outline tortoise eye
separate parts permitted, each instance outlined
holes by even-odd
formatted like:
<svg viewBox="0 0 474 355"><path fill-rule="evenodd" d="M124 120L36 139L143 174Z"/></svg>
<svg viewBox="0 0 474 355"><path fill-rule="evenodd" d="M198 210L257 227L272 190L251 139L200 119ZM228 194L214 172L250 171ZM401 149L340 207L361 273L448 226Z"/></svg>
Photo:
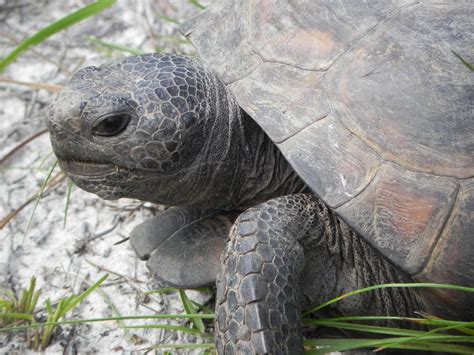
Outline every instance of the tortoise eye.
<svg viewBox="0 0 474 355"><path fill-rule="evenodd" d="M110 115L105 117L97 124L93 127L93 134L100 136L114 136L119 134L124 131L128 124L130 120L130 115L126 114L116 114Z"/></svg>

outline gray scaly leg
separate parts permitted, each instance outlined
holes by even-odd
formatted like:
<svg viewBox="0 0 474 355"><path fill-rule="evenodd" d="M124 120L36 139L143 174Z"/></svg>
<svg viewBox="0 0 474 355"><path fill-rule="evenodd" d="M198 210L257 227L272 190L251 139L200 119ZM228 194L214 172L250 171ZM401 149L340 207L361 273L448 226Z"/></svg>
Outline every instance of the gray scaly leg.
<svg viewBox="0 0 474 355"><path fill-rule="evenodd" d="M240 214L232 228L217 281L216 323L216 343L219 354L245 353L299 354L303 352L301 321L301 309L324 301L354 289L382 283L409 281L407 277L397 271L314 196L301 194L276 198ZM407 289L386 289L349 298L336 304L335 312L345 315L413 315L414 311L422 309L414 292Z"/></svg>
<svg viewBox="0 0 474 355"><path fill-rule="evenodd" d="M131 244L138 256L143 260L147 260L147 267L155 276L167 285L180 288L195 288L209 285L214 283L220 262L220 257L227 241L229 231L235 218L232 214L206 210L177 207L172 207L158 217L150 219L135 227L130 236Z"/></svg>

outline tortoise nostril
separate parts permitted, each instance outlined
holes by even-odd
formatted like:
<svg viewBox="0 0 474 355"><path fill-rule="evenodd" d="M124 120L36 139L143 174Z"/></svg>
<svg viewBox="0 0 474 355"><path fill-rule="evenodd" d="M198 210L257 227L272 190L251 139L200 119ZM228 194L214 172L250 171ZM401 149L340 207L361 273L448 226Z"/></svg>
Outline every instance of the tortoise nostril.
<svg viewBox="0 0 474 355"><path fill-rule="evenodd" d="M51 139L60 140L64 139L66 137L66 133L64 129L61 124L59 124L57 120L54 119L54 113L49 112L48 116L45 121L51 136Z"/></svg>

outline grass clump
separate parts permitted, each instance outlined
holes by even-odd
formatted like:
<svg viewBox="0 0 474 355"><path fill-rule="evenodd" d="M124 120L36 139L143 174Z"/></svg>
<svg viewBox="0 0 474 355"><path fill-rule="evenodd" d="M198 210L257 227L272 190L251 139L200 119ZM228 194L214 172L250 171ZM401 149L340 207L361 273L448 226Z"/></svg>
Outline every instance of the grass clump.
<svg viewBox="0 0 474 355"><path fill-rule="evenodd" d="M9 327L19 325L33 321L35 309L39 298L41 294L41 290L36 290L36 278L32 277L28 288L22 290L19 298L10 290L5 291L3 295L0 295L0 328Z"/></svg>
<svg viewBox="0 0 474 355"><path fill-rule="evenodd" d="M316 319L309 317L303 320L305 325L310 326L348 330L354 333L360 332L360 338L305 339L304 344L306 354L325 354L330 352L366 349L372 349L376 352L388 349L418 350L448 353L467 354L474 354L474 327L474 321L468 322L441 319L427 315L417 317L375 316L362 316ZM48 310L49 317L45 323L39 324L31 321L32 314L23 314L19 317L6 316L3 318L15 318L14 325L8 328L0 328L0 333L41 328L50 334L52 327L65 324L79 324L112 321L119 321L123 329L162 329L187 333L202 339L202 344L181 343L175 344L158 344L142 350L147 351L162 349L200 349L206 353L215 351L213 337L207 330L213 326L207 322L215 319L215 315L207 308L189 299L184 291L172 288L167 288L162 290L152 291L148 293L163 293L178 292L184 309L184 314L161 314L137 316L123 316L77 320L60 320L60 317L54 317L52 309ZM474 288L439 284L420 284L396 284L378 285L353 291L324 303L315 308L320 309L337 302L347 297L381 288L400 287L430 287L454 289L474 293ZM369 325L375 321L396 321L424 325L428 330L423 331L385 326ZM165 319L187 319L190 324L153 324L129 325L121 322L135 320ZM82 300L106 278L102 278L82 295L65 302L56 309L68 309L66 305L70 306ZM373 339L367 336L374 333ZM29 290L35 289L30 286Z"/></svg>
<svg viewBox="0 0 474 355"><path fill-rule="evenodd" d="M86 297L100 286L106 279L109 275L105 275L82 293L78 295L73 294L67 297L60 299L54 306L48 298L44 302L44 308L46 311L46 320L40 323L35 316L38 311L38 300L41 294L41 290L36 290L36 278L32 276L29 287L21 291L21 295L18 299L11 290L5 292L4 296L0 296L0 332L12 332L26 330L27 336L28 347L36 351L45 350L50 343L54 333L63 318L77 307Z"/></svg>
<svg viewBox="0 0 474 355"><path fill-rule="evenodd" d="M308 354L324 354L330 352L372 348L375 352L390 349L419 350L448 353L473 354L474 345L474 322L469 322L446 320L423 314L419 317L373 316L344 317L320 319L313 319L309 317L303 321L307 325L328 328L334 328L360 334L362 338L322 339L305 339L305 345ZM474 293L474 288L454 285L427 283L408 283L406 284L393 284L377 285L353 291L330 300L306 312L307 316L328 306L348 297L384 288L438 288L455 290L465 292ZM427 327L426 331L406 329L387 326L375 326L369 324L376 321L397 321L409 325L414 323ZM378 338L367 338L368 334L375 334Z"/></svg>

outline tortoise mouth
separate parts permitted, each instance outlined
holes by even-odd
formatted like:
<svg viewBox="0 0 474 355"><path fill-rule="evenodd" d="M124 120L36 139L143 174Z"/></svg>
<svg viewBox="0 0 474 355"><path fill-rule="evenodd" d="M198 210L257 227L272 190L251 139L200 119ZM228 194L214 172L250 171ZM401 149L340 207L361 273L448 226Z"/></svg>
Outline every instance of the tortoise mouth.
<svg viewBox="0 0 474 355"><path fill-rule="evenodd" d="M61 169L68 174L79 176L83 176L90 177L107 175L115 172L119 171L119 167L117 165L105 163L99 163L92 161L83 161L73 160L59 159L58 161Z"/></svg>

